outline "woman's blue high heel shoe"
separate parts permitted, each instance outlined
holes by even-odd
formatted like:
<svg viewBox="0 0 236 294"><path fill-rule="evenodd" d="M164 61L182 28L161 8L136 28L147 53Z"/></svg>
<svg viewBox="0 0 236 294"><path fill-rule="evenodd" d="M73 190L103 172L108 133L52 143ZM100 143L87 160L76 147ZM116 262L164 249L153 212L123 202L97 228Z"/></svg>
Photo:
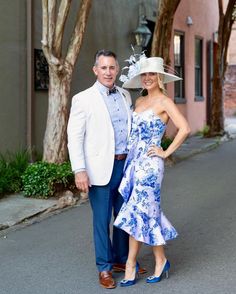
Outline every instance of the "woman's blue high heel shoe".
<svg viewBox="0 0 236 294"><path fill-rule="evenodd" d="M161 276L149 276L146 280L147 283L156 283L161 281L163 275L165 274L167 279L168 277L170 266L170 264L168 260L166 260L166 262L160 275Z"/></svg>
<svg viewBox="0 0 236 294"><path fill-rule="evenodd" d="M136 264L135 274L135 278L132 280L130 280L124 279L120 281L120 286L123 287L131 286L135 284L136 284L137 279L139 275L138 273L139 267L139 266L140 265Z"/></svg>

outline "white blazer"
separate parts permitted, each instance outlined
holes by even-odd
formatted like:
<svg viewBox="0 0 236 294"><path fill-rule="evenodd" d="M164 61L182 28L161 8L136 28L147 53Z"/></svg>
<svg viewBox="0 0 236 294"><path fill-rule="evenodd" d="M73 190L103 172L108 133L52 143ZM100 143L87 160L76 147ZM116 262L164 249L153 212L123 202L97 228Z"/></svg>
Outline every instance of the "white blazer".
<svg viewBox="0 0 236 294"><path fill-rule="evenodd" d="M103 98L95 84L93 86L75 95L72 99L72 104L67 128L68 138L68 147L72 170L75 171L82 168L86 170L92 185L106 185L110 180L113 168L115 151L115 145L114 132L109 113ZM130 133L131 123L131 98L129 92L119 87L117 87L125 103L128 116L128 134Z"/></svg>

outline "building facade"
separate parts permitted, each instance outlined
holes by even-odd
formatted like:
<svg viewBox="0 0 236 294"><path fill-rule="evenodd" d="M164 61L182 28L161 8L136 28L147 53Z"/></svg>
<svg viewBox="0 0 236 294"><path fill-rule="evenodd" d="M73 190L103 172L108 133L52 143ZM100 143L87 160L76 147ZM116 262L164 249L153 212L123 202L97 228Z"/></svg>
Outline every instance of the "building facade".
<svg viewBox="0 0 236 294"><path fill-rule="evenodd" d="M212 72L213 48L214 34L216 33L218 26L218 2L214 0L210 1L201 0L193 1L184 0L180 2L174 18L173 33L173 38L171 51L171 55L173 59L173 63L180 67L183 72L184 81L181 90L175 91L172 87L171 96L175 98L176 102L186 117L190 125L192 134L196 133L197 131L202 130L209 120L210 90ZM177 96L180 92L180 97Z"/></svg>
<svg viewBox="0 0 236 294"><path fill-rule="evenodd" d="M37 85L36 80L37 75L35 70L37 62L36 58L41 49L42 27L42 14L41 1L35 0L15 0L13 1L0 1L0 11L1 15L0 22L0 85L1 89L0 100L0 152L15 151L21 148L34 147L40 152L42 151L44 131L46 126L47 108L47 90ZM182 0L175 14L170 52L171 64L183 77L183 82L175 85L168 85L168 92L189 122L193 134L202 129L207 123L207 117L208 93L210 85L210 72L212 54L211 47L218 24L218 7L217 0ZM140 2L135 0L94 0L92 6L88 20L84 41L81 49L73 76L71 96L80 91L90 86L95 80L92 70L94 53L99 49L104 48L116 51L121 67L125 66L124 61L131 53L131 44L136 44L133 32L137 27L140 13L145 13L149 26L153 29L156 21L157 9L157 0L148 0ZM72 6L65 29L64 50L66 50L74 24L80 1L72 1ZM175 133L175 128L170 124L167 132L170 137ZM140 94L136 91L131 91L133 98Z"/></svg>
<svg viewBox="0 0 236 294"><path fill-rule="evenodd" d="M236 116L236 23L235 23L232 30L229 44L228 53L228 65L225 78L224 91L225 91L224 96L224 104L225 116Z"/></svg>

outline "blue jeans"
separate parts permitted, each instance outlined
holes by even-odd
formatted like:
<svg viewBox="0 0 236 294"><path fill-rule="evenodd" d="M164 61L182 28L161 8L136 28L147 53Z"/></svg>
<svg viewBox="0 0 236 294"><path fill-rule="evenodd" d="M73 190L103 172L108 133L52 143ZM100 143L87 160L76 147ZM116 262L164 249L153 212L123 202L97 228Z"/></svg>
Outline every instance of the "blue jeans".
<svg viewBox="0 0 236 294"><path fill-rule="evenodd" d="M92 186L89 191L89 197L93 215L93 229L95 248L96 264L99 272L104 271L111 271L113 263L125 263L128 255L128 243L129 235L119 228L113 227L113 237L111 243L110 234L110 225L112 210L115 219L123 203L123 199L118 190L119 185L123 175L123 169L125 160L115 160L111 178L108 184L104 186Z"/></svg>

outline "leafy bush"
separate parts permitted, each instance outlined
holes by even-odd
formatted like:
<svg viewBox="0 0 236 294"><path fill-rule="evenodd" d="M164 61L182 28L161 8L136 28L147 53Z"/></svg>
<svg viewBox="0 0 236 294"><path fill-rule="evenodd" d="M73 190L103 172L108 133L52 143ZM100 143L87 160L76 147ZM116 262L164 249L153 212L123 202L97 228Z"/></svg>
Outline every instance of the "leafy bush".
<svg viewBox="0 0 236 294"><path fill-rule="evenodd" d="M38 162L28 166L24 173L22 177L23 183L23 191L24 195L30 197L32 196L42 198L47 198L54 195L58 190L62 190L67 189L74 188L74 177L69 163L58 164L52 163L42 162Z"/></svg>
<svg viewBox="0 0 236 294"><path fill-rule="evenodd" d="M205 125L201 131L200 129L197 133L197 135L199 135L203 137L208 137L209 136L210 126L206 125Z"/></svg>
<svg viewBox="0 0 236 294"><path fill-rule="evenodd" d="M24 172L28 165L30 156L29 155L28 151L18 151L20 152L12 153L8 152L4 155L0 154L0 195L1 195L14 192L19 192L22 188L22 181L21 176Z"/></svg>
<svg viewBox="0 0 236 294"><path fill-rule="evenodd" d="M164 136L161 143L161 147L164 149L162 150L166 150L172 142L173 140L171 138Z"/></svg>

